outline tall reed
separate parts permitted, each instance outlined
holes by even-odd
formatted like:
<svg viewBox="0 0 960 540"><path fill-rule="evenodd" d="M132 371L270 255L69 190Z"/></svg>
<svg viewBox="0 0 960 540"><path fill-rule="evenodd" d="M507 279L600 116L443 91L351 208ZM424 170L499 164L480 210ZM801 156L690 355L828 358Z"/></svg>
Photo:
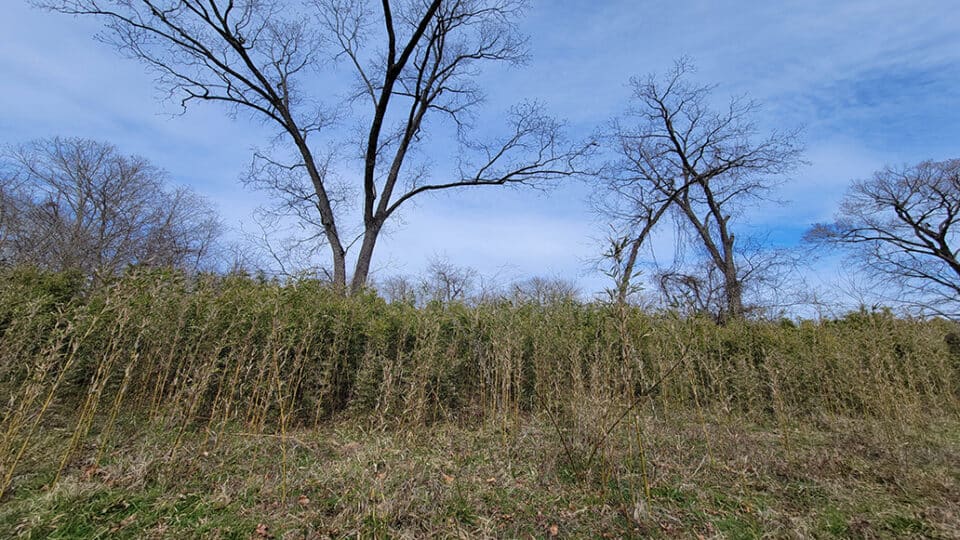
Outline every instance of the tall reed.
<svg viewBox="0 0 960 540"><path fill-rule="evenodd" d="M54 423L69 425L69 441L59 457L60 469L97 463L118 435L114 425L125 419L166 428L173 434L168 455L175 457L186 433L202 430L212 446L227 426L285 437L290 428L315 426L335 415L362 415L381 425L417 424L446 420L498 422L508 431L526 415L550 414L567 428L596 438L596 427L605 425L656 381L656 391L645 397L645 410L748 417L781 425L826 414L902 421L929 410L956 415L960 408L960 356L948 345L954 322L901 319L886 313L855 313L841 320L790 322L741 321L719 327L710 320L644 312L632 307L562 300L547 304L501 299L473 305L433 303L424 307L387 303L370 293L344 299L313 280L283 283L240 276L189 276L163 270L135 271L93 291L67 276L9 269L0 278L0 408L0 493L10 486L23 459L40 440L39 433Z"/></svg>

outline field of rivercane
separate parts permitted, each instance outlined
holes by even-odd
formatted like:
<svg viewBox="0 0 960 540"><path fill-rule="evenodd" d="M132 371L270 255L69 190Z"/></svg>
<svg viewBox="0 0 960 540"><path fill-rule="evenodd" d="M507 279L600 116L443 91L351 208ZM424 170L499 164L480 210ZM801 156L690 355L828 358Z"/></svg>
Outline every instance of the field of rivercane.
<svg viewBox="0 0 960 540"><path fill-rule="evenodd" d="M598 303L495 300L473 304L389 305L372 294L342 298L312 280L280 283L246 277L189 276L165 271L134 272L93 289L75 275L4 269L0 284L0 537L45 538L609 538L642 537L713 538L960 538L960 330L954 322L899 319L887 313L855 313L836 321L715 322Z"/></svg>

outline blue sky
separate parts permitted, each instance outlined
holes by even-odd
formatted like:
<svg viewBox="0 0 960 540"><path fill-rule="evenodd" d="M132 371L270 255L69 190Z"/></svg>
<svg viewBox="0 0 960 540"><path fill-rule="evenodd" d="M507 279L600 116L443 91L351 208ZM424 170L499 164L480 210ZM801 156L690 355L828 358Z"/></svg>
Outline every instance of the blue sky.
<svg viewBox="0 0 960 540"><path fill-rule="evenodd" d="M865 177L884 165L957 157L960 134L960 14L955 0L781 1L773 2L697 1L545 0L534 2L520 26L529 37L531 60L525 67L485 72L482 81L488 95L486 119L522 99L542 100L553 114L567 121L573 137L585 137L626 106L629 77L667 70L675 59L686 54L697 64L697 81L717 85L717 98L744 93L765 104L756 121L765 129L803 127L809 165L796 172L776 194L786 205L763 205L747 213L745 228L774 231L771 238L790 246L813 221L830 219L849 180ZM249 162L252 147L265 145L271 133L245 119L232 120L217 106L194 106L183 116L172 116L142 66L92 39L99 26L93 19L76 19L33 9L21 0L8 0L0 31L0 145L56 135L88 137L113 142L124 152L141 154L168 170L173 181L192 186L215 202L231 227L247 221L263 195L243 189L237 180ZM601 250L596 241L605 232L584 201L588 187L577 182L545 193L529 190L464 190L423 199L405 211L379 245L374 266L381 275L419 272L434 255L506 280L534 275L559 276L580 281L589 291L603 285L588 263ZM830 281L830 272L820 269L820 281Z"/></svg>

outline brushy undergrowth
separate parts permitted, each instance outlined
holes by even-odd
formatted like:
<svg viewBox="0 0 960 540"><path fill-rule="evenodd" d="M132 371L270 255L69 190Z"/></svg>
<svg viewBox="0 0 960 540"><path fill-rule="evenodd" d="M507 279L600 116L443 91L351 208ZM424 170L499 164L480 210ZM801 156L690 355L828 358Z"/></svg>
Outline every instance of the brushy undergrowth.
<svg viewBox="0 0 960 540"><path fill-rule="evenodd" d="M166 500L180 488L148 480L179 463L229 480L229 465L212 471L206 457L223 448L238 453L237 441L248 435L265 451L282 513L302 490L302 475L318 463L303 463L303 439L315 440L335 425L361 426L382 438L411 433L440 438L456 425L458 436L484 437L495 432L520 454L505 462L532 468L540 462L524 438L530 429L537 431L537 450L554 461L549 473L610 507L610 520L624 519L618 534L669 532L671 525L657 518L655 500L676 499L664 513L672 517L687 499L708 497L700 484L690 495L684 479L665 480L657 465L671 436L697 443L704 468L720 475L730 426L758 425L774 437L779 462L818 448L816 433L835 438L837 419L881 427L888 445L910 429L936 424L953 435L935 446L932 464L955 450L960 394L960 360L954 322L899 319L887 313L857 313L836 321L745 321L719 326L707 319L685 318L600 303L492 301L478 304L391 305L371 294L342 298L313 280L279 283L240 276L190 276L159 270L134 272L91 291L79 276L13 269L0 274L0 495L13 501L0 520L17 531L42 531L62 537L120 533L119 523L150 508L176 513L179 526L220 537L229 523L209 523L233 515L245 538L264 519L257 512L216 502L215 492L196 487L195 499ZM133 466L161 472L139 471L135 502L127 484L90 486L90 476L133 450L131 441L150 446ZM738 514L726 525L703 515L677 529L748 537L777 523ZM465 507L450 518L477 534L505 535L502 529L486 529L490 504L475 501L477 485L458 488ZM957 516L918 517L897 506L881 530L901 528L921 536L944 530ZM849 532L860 526L847 518L864 513L826 491L815 518ZM419 535L418 530L357 511L336 529ZM84 499L105 516L102 531L93 523L56 525L58 507ZM632 501L608 499L615 483L633 475L640 479L628 489ZM699 438L682 425L670 425L669 418L697 419ZM715 497L737 497L727 479L718 481ZM36 505L37 523L23 523L24 505ZM252 462L234 456L245 483ZM158 524L157 536L181 534ZM417 474L434 474L428 466L406 480L418 485ZM937 487L955 499L956 484ZM524 514L524 524L550 520ZM842 467L860 467L841 455ZM775 485L785 481L764 468ZM898 468L918 457L897 460ZM416 497L435 498L428 489ZM494 443L488 450L503 458Z"/></svg>
<svg viewBox="0 0 960 540"><path fill-rule="evenodd" d="M45 484L55 465L42 461L46 452L62 450L67 441L57 429L43 434L45 448L36 448L36 467L20 474L17 488L0 505L0 536L9 538L426 538L955 538L960 534L960 434L955 423L905 427L893 433L885 423L835 418L782 430L738 420L660 413L646 407L604 445L602 464L588 471L571 467L559 436L546 418L530 414L508 429L494 424L461 426L446 422L405 430L372 428L353 419L333 420L318 428L291 429L284 438L247 432L234 425L212 439L200 431L183 436L177 457L168 455L174 434L132 425L120 426L129 437L102 456L97 466L90 457L71 465L56 485Z"/></svg>

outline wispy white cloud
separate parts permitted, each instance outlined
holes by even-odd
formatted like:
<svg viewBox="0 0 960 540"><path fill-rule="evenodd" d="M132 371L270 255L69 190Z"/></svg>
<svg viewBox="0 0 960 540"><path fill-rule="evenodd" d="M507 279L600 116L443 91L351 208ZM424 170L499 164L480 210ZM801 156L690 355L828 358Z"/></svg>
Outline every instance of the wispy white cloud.
<svg viewBox="0 0 960 540"><path fill-rule="evenodd" d="M497 193L493 190L462 190L458 193L425 199L406 213L402 224L395 225L379 244L382 272L418 272L434 254L442 254L458 264L473 267L486 276L504 272L521 276L548 276L560 274L574 276L581 274L596 251L590 239L592 224L587 213L564 211L562 202L548 198L528 197L519 190ZM460 204L463 199L471 199L469 204Z"/></svg>
<svg viewBox="0 0 960 540"><path fill-rule="evenodd" d="M92 20L59 16L29 7L26 3L14 2L5 7L5 17L0 20L0 78L0 144L14 144L54 135L92 138L115 143L123 153L142 154L168 171L173 181L191 186L216 204L227 223L232 226L247 220L255 206L254 196L238 186L237 178L250 158L250 148L265 141L266 134L259 125L242 120L231 120L215 107L196 107L183 117L174 117L177 107L160 102L152 80L141 64L120 57L108 47L94 40L93 35L100 27Z"/></svg>
<svg viewBox="0 0 960 540"><path fill-rule="evenodd" d="M573 137L584 137L627 105L629 77L666 69L679 55L690 55L699 67L698 78L702 83L716 83L718 99L744 92L766 104L758 120L764 130L805 125L809 166L798 170L777 194L789 204L759 206L746 214L751 228L780 231L775 236L788 244L809 223L830 218L849 180L865 177L884 164L953 157L960 130L960 12L951 0L786 0L778 2L656 1L610 0L588 3L577 0L535 2L520 25L529 35L533 60L524 68L490 70L482 81L489 97L483 131L495 125L500 111L522 99L540 99L558 116L569 119ZM5 6L0 31L0 144L60 134L110 140L126 152L143 154L170 171L173 180L189 184L217 202L231 224L246 220L263 195L243 190L236 180L249 162L251 148L266 143L271 133L258 123L229 119L219 107L194 107L182 117L171 118L143 67L91 39L98 26L97 21L56 16L15 1ZM423 200L381 241L377 266L418 272L433 254L445 252L455 263L479 267L486 273L513 266L519 274L563 275L583 280L584 262L603 250L596 242L605 232L587 211L583 186L558 189L548 197L516 190L501 194L473 191ZM665 236L655 248L659 257L666 257L672 241Z"/></svg>

